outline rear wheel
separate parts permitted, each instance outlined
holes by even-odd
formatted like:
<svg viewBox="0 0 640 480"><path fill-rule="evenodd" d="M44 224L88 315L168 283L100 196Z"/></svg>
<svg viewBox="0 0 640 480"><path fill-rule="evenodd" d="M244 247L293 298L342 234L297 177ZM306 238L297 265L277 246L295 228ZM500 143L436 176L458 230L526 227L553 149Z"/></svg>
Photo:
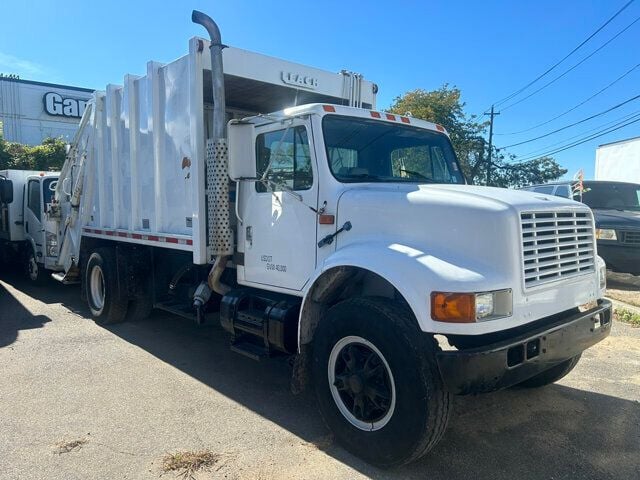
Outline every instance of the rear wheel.
<svg viewBox="0 0 640 480"><path fill-rule="evenodd" d="M578 355L555 366L517 385L517 387L532 388L537 388L551 384L563 378L573 370L581 358L581 354Z"/></svg>
<svg viewBox="0 0 640 480"><path fill-rule="evenodd" d="M442 438L449 416L451 395L445 391L436 365L435 354L438 348L435 340L418 330L409 311L393 301L362 297L341 302L328 310L314 334L312 374L320 411L339 442L352 452L370 463L384 467L399 465L415 460L428 452Z"/></svg>
<svg viewBox="0 0 640 480"><path fill-rule="evenodd" d="M153 305L151 277L147 275L147 277L135 279L137 283L136 288L137 292L133 299L130 300L127 311L126 320L129 321L138 321L146 319L152 313Z"/></svg>
<svg viewBox="0 0 640 480"><path fill-rule="evenodd" d="M86 290L88 305L92 315L98 324L111 324L121 322L126 318L128 299L120 294L118 286L117 269L115 254L111 248L101 248L94 251L90 256L87 262L85 273Z"/></svg>

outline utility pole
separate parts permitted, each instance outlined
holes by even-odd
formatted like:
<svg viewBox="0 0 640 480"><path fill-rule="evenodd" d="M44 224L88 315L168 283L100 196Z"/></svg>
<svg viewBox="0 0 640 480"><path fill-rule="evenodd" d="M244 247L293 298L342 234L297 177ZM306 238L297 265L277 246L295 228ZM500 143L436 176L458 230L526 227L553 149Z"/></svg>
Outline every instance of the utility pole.
<svg viewBox="0 0 640 480"><path fill-rule="evenodd" d="M489 149L487 157L487 182L486 180L487 185L490 185L491 176L492 156L492 142L493 130L494 116L501 114L498 112L494 112L494 105L492 105L490 113L483 113L486 115L490 115L489 145Z"/></svg>

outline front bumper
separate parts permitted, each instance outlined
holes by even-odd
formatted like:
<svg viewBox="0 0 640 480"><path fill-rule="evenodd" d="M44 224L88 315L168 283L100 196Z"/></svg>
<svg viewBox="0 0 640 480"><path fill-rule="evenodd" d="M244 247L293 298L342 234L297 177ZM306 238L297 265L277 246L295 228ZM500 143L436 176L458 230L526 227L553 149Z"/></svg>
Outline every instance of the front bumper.
<svg viewBox="0 0 640 480"><path fill-rule="evenodd" d="M630 273L636 275L640 274L640 248L636 245L627 245L601 241L597 243L598 251L598 255L602 257L609 268L622 273Z"/></svg>
<svg viewBox="0 0 640 480"><path fill-rule="evenodd" d="M510 339L473 349L439 352L437 356L438 366L444 382L449 391L460 395L493 391L513 386L579 354L609 335L611 326L611 301L601 300L598 306L585 312L576 313L560 319L554 323Z"/></svg>

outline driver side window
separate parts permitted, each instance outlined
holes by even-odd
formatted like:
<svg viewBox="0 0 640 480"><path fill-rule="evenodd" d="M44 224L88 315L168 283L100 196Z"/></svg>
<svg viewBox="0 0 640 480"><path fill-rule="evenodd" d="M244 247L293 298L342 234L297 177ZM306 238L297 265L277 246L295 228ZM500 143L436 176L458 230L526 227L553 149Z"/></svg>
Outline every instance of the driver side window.
<svg viewBox="0 0 640 480"><path fill-rule="evenodd" d="M256 151L257 173L260 179L268 169L266 177L269 181L267 185L261 182L256 182L256 188L257 192L277 191L281 190L283 185L293 190L306 190L312 188L313 180L310 151L307 132L304 125L257 135L256 141Z"/></svg>
<svg viewBox="0 0 640 480"><path fill-rule="evenodd" d="M28 207L36 217L39 220L41 220L40 203L40 185L38 181L34 180L30 180L28 184L28 194L27 205Z"/></svg>

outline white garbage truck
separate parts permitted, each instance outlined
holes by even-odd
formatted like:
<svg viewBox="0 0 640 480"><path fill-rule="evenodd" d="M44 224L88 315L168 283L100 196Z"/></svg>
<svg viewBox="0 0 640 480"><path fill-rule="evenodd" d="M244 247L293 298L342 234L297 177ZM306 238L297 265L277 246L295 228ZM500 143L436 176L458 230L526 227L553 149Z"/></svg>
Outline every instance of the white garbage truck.
<svg viewBox="0 0 640 480"><path fill-rule="evenodd" d="M51 207L58 178L58 172L44 172L12 169L0 170L0 260L6 268L15 268L15 264L22 266L28 280L41 285L53 271L62 270L57 261L57 236L54 232L54 224L48 225L47 215Z"/></svg>
<svg viewBox="0 0 640 480"><path fill-rule="evenodd" d="M375 465L392 466L412 461L428 452L443 436L451 411L452 395L487 392L516 385L536 387L554 382L573 369L583 351L610 334L611 304L603 298L606 268L596 252L592 212L585 205L558 197L467 184L445 128L435 123L376 110L376 85L351 71L332 73L224 46L217 26L208 16L194 11L192 19L206 28L211 39L192 38L188 54L169 64L149 63L145 76L126 75L122 86L109 85L90 100L57 185L55 209L48 216L56 223L63 282L79 282L94 320L104 324L144 318L155 307L200 322L217 318L230 338L230 349L253 359L293 355L292 388L315 388L319 410L337 439L349 450Z"/></svg>

